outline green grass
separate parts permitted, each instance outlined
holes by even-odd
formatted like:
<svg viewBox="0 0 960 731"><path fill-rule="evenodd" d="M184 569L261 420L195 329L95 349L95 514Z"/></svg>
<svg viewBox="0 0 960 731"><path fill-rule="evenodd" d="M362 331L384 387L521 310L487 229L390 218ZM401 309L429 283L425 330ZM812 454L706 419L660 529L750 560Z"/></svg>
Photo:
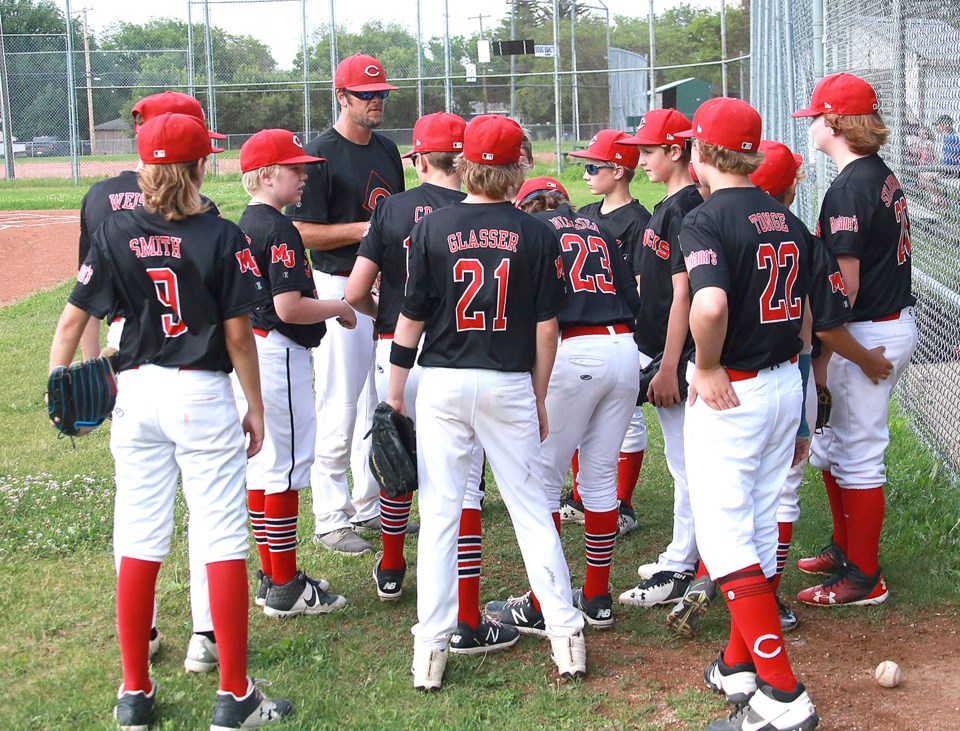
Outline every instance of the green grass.
<svg viewBox="0 0 960 731"><path fill-rule="evenodd" d="M666 611L617 609L617 626L607 634L588 632L591 679L577 687L557 684L546 643L526 638L512 651L481 658L451 657L442 694L431 696L416 695L409 682L410 628L415 620L416 569L409 576L402 601L395 605L380 604L370 578L371 558L349 559L323 552L305 539L300 550L301 566L326 578L351 601L343 613L276 623L250 608L250 672L274 680L276 691L294 699L297 714L285 729L448 728L698 728L727 711L693 676L684 686L647 674L643 659L680 649L705 661L725 639L726 611L719 607L707 616L700 642L683 644L673 638L661 622ZM0 514L0 554L5 580L0 583L0 624L12 630L0 635L0 684L6 692L5 729L114 728L109 714L121 676L115 628L112 553L112 464L108 450L109 426L75 442L57 438L47 423L41 397L49 342L69 284L0 310L0 373L0 431L6 436L0 447L0 492L5 508ZM943 611L957 606L960 574L960 495L914 438L904 417L895 412L891 420L890 479L882 555L895 594L885 607L836 611L880 624L893 612L909 621L922 618L931 606ZM165 642L152 670L161 688L156 729L197 728L208 722L216 678L185 675L180 664L191 629L183 502L178 498L173 546L158 583L159 623ZM617 545L612 578L614 593L636 584L635 566L653 559L669 538L673 492L655 416L648 411L649 446L635 503L642 527ZM481 602L525 590L518 548L503 505L493 487L484 510L484 569ZM802 490L803 518L797 525L793 557L818 549L829 535L829 513L818 476L810 470ZM583 580L582 532L568 525L563 540L574 582ZM791 569L782 583L786 595L804 586L807 580ZM302 502L301 536L312 535L308 493Z"/></svg>

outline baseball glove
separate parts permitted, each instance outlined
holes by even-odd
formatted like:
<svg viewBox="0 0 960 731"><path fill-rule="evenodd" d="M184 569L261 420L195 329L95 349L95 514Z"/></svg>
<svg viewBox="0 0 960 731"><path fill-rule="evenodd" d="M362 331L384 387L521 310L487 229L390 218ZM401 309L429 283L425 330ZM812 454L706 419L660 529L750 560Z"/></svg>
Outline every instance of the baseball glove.
<svg viewBox="0 0 960 731"><path fill-rule="evenodd" d="M658 374L662 362L663 352L659 352L648 365L640 370L640 385L637 406L641 406L649 401L647 395L652 379ZM688 384L686 378L686 370L688 361L694 356L691 348L682 352L678 368L678 380L681 402L685 401L688 395Z"/></svg>
<svg viewBox="0 0 960 731"><path fill-rule="evenodd" d="M815 428L816 433L822 433L823 428L828 426L832 407L832 394L826 386L817 385L817 414Z"/></svg>
<svg viewBox="0 0 960 731"><path fill-rule="evenodd" d="M63 435L71 437L84 435L102 424L110 415L116 402L117 386L112 359L108 357L99 357L73 363L68 367L59 366L52 371L48 378L46 398L48 415L55 428Z"/></svg>
<svg viewBox="0 0 960 731"><path fill-rule="evenodd" d="M417 467L416 436L413 422L409 417L402 415L385 402L381 402L376 408L371 429L367 436L373 435L369 459L369 464L380 487L388 497L396 497L410 493L417 489Z"/></svg>

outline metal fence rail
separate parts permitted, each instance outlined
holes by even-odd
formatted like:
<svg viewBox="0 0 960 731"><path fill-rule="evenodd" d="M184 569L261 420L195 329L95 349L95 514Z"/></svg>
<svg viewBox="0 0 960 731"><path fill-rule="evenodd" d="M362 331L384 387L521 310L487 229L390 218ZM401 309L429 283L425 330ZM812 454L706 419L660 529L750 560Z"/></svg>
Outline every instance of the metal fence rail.
<svg viewBox="0 0 960 731"><path fill-rule="evenodd" d="M913 361L895 394L922 441L940 457L953 477L960 477L960 204L960 166L943 154L952 145L950 135L960 122L960 30L955 1L940 0L752 0L752 101L764 117L764 135L782 141L804 155L809 176L800 188L796 206L803 220L812 225L816 218L819 201L837 171L825 156L813 150L807 132L807 121L790 119L789 113L806 105L817 81L824 75L845 70L867 79L878 90L883 118L892 132L881 154L900 179L907 197L912 236L912 260L920 339Z"/></svg>

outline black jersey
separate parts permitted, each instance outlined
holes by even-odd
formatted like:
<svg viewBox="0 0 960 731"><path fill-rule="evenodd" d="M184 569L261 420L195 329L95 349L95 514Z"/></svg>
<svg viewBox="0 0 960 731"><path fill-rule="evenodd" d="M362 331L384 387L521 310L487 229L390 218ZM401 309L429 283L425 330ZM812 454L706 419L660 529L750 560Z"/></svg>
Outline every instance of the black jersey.
<svg viewBox="0 0 960 731"><path fill-rule="evenodd" d="M326 163L307 164L308 178L299 204L287 207L285 213L296 221L324 224L346 223L368 221L379 201L404 189L404 172L396 143L384 136L374 132L369 143L363 146L352 142L331 127L305 146L304 154L326 158ZM327 251L311 251L311 260L318 271L333 274L346 274L352 270L359 246L359 242Z"/></svg>
<svg viewBox="0 0 960 731"><path fill-rule="evenodd" d="M618 255L615 239L594 220L572 211L567 203L555 209L536 213L535 217L544 220L553 231L559 243L568 296L566 306L559 312L558 319L561 329L573 326L627 324L633 329L640 301L634 280L625 261Z"/></svg>
<svg viewBox="0 0 960 731"><path fill-rule="evenodd" d="M556 240L543 222L513 207L509 202L485 204L456 203L428 215L410 233L409 276L402 313L413 320L426 321L425 339L419 361L424 366L455 368L476 368L514 372L531 371L535 360L537 323L555 317L565 304L562 264Z"/></svg>
<svg viewBox="0 0 960 731"><path fill-rule="evenodd" d="M258 266L242 231L234 223L204 214L179 221L166 221L159 215L140 208L110 216L92 236L90 253L77 274L78 281L68 301L99 319L118 307L126 316L118 357L119 371L145 364L228 372L233 369L225 343L223 321L250 312L267 297Z"/></svg>
<svg viewBox="0 0 960 731"><path fill-rule="evenodd" d="M821 239L812 238L811 253L812 269L810 301L814 332L833 329L849 321L853 314L850 306L842 276L836 259Z"/></svg>
<svg viewBox="0 0 960 731"><path fill-rule="evenodd" d="M309 261L298 231L290 219L269 205L254 204L247 206L239 220L239 225L246 235L262 276L265 288L272 298L255 309L251 315L253 327L269 331L275 330L306 348L317 347L326 331L325 323L293 324L283 322L276 313L272 297L285 292L298 291L305 298L318 299Z"/></svg>
<svg viewBox="0 0 960 731"><path fill-rule="evenodd" d="M686 216L679 236L693 295L702 288L718 287L727 293L728 324L721 356L722 366L742 370L759 370L787 360L798 354L802 346L800 332L803 302L810 289L812 239L809 232L787 208L756 187L723 189L713 192L709 200Z"/></svg>
<svg viewBox="0 0 960 731"><path fill-rule="evenodd" d="M650 212L634 198L628 205L622 206L607 214L601 214L602 200L587 205L578 210L581 215L592 218L602 224L616 239L621 252L635 275L639 272L639 252L644 231L651 217Z"/></svg>
<svg viewBox="0 0 960 731"><path fill-rule="evenodd" d="M816 232L826 243L836 258L847 254L860 260L860 285L853 309L852 321L868 321L889 315L915 303L911 290L911 241L906 199L898 180L879 156L873 155L850 162L833 182L824 197Z"/></svg>
<svg viewBox="0 0 960 731"><path fill-rule="evenodd" d="M459 190L453 190L428 183L424 183L413 189L387 198L376 207L360 244L358 255L375 262L381 271L380 292L375 327L377 333L390 334L394 332L403 300L407 274L407 253L408 237L414 225L432 211L463 200L466 195Z"/></svg>
<svg viewBox="0 0 960 731"><path fill-rule="evenodd" d="M634 273L640 276L640 307L635 338L640 350L652 358L664 351L670 311L673 301L673 275L686 271L679 242L679 234L685 215L704 202L695 186L690 184L657 204L644 232L639 249L638 266ZM692 337L688 334L684 350L692 346Z"/></svg>
<svg viewBox="0 0 960 731"><path fill-rule="evenodd" d="M80 215L79 264L83 263L90 248L90 237L108 216L122 210L131 210L142 206L143 197L135 171L125 171L116 176L92 185L82 199ZM208 212L218 216L220 212L212 201L201 195L201 199L208 205Z"/></svg>

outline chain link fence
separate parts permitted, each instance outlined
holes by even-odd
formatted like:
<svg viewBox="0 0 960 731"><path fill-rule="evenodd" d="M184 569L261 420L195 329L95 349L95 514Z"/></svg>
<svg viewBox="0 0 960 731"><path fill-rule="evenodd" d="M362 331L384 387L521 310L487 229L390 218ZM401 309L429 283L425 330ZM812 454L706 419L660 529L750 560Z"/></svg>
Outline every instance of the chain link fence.
<svg viewBox="0 0 960 731"><path fill-rule="evenodd" d="M897 388L897 401L910 416L917 434L942 460L953 477L960 476L960 162L960 139L954 134L960 117L960 25L954 0L772 0L752 0L752 100L764 117L765 136L780 140L805 156L808 179L801 185L796 206L801 217L812 226L816 218L819 202L837 171L825 156L813 150L805 120L793 120L789 113L807 105L816 82L825 74L846 71L867 79L878 90L883 118L892 132L881 154L898 176L906 194L911 225L913 279L920 338L912 364Z"/></svg>

